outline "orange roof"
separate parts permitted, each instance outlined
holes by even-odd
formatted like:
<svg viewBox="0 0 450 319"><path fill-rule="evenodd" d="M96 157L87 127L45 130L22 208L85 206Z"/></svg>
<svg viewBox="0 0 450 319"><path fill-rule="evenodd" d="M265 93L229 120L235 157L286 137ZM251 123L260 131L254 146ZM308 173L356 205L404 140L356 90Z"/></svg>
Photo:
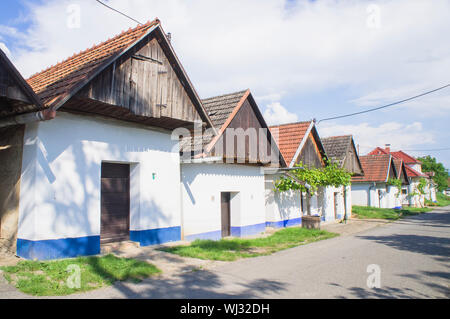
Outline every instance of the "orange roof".
<svg viewBox="0 0 450 319"><path fill-rule="evenodd" d="M288 166L291 163L295 154L301 143L306 133L312 122L310 121L308 122L302 122L273 126L269 127L273 137L276 142L285 161Z"/></svg>
<svg viewBox="0 0 450 319"><path fill-rule="evenodd" d="M54 106L66 97L70 95L75 88L83 81L88 79L102 66L119 55L147 34L150 29L160 23L159 19L155 19L137 27L124 32L108 40L79 53L57 64L30 77L27 81L40 98L45 106L49 107Z"/></svg>
<svg viewBox="0 0 450 319"><path fill-rule="evenodd" d="M408 177L427 177L427 175L421 173L415 170L407 165L405 165L405 166L407 173Z"/></svg>
<svg viewBox="0 0 450 319"><path fill-rule="evenodd" d="M370 155L374 155L391 154L394 158L401 159L402 159L405 164L420 164L421 162L417 160L417 159L409 155L402 151L391 152L385 149L378 147L367 154Z"/></svg>
<svg viewBox="0 0 450 319"><path fill-rule="evenodd" d="M407 154L402 151L398 151L396 152L391 152L392 155L396 158L402 159L406 164L420 164L422 163L415 158Z"/></svg>
<svg viewBox="0 0 450 319"><path fill-rule="evenodd" d="M382 155L372 155L360 156L360 161L363 168L364 174L363 176L356 176L352 177L352 182L386 182L388 179L388 175L391 165L391 155L384 154Z"/></svg>

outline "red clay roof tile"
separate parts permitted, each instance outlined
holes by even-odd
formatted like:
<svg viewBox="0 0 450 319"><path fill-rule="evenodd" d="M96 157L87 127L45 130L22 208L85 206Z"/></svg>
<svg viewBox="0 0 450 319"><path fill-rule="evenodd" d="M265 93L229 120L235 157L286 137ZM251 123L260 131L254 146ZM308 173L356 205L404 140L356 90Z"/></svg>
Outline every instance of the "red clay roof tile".
<svg viewBox="0 0 450 319"><path fill-rule="evenodd" d="M137 27L123 32L108 40L78 53L59 63L31 76L27 81L43 102L44 106L51 107L70 93L80 81L89 78L97 69L111 58L121 53L141 38L148 32L150 28L159 24L159 20L155 19Z"/></svg>
<svg viewBox="0 0 450 319"><path fill-rule="evenodd" d="M307 122L302 122L273 126L269 127L272 135L277 144L284 159L287 165L289 165L294 157L296 152L308 129L311 124L311 121Z"/></svg>
<svg viewBox="0 0 450 319"><path fill-rule="evenodd" d="M363 168L364 174L363 176L352 176L352 182L386 182L391 162L391 156L386 154L381 155L372 155L360 156L360 161Z"/></svg>

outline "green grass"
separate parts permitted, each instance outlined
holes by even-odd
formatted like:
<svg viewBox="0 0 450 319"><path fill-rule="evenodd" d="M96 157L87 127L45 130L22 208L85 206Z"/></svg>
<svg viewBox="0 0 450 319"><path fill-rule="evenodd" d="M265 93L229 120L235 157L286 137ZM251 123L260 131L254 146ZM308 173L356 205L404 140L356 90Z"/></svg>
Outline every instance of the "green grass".
<svg viewBox="0 0 450 319"><path fill-rule="evenodd" d="M3 270L5 279L21 291L25 293L37 296L58 296L87 291L110 285L117 281L121 281L130 280L134 282L138 282L147 277L157 274L161 272L158 268L148 263L128 258L120 258L110 254L102 257L81 257L73 259L39 262L41 261L21 261L15 266L10 266L0 267ZM74 273L68 270L68 265L76 265L80 267L81 273L81 286L78 288L68 288L67 279Z"/></svg>
<svg viewBox="0 0 450 319"><path fill-rule="evenodd" d="M411 207L400 209L393 209L379 208L359 206L352 206L352 216L362 219L379 219L396 220L406 216L416 215L422 213L431 211L433 209L427 208L417 208Z"/></svg>
<svg viewBox="0 0 450 319"><path fill-rule="evenodd" d="M449 206L450 204L450 196L447 196L441 193L437 193L436 195L437 203L435 203L431 201L425 200L425 204L428 206L437 206L442 207Z"/></svg>
<svg viewBox="0 0 450 319"><path fill-rule="evenodd" d="M294 228L287 228L279 231L267 237L252 239L241 239L237 238L229 239L224 239L216 241L210 240L197 240L186 246L179 246L160 248L164 251L182 256L209 260L232 261L241 258L246 258L272 254L277 251L294 247L316 241L331 238L339 235L321 230L307 229L296 227Z"/></svg>

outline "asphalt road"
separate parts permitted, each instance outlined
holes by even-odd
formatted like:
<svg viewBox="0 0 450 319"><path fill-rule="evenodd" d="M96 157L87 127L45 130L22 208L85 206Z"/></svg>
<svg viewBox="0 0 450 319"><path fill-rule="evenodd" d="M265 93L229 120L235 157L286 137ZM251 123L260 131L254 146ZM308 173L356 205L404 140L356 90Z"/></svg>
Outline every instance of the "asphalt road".
<svg viewBox="0 0 450 319"><path fill-rule="evenodd" d="M126 283L81 295L82 297L103 298L285 298L450 298L450 209L448 208L413 217L356 234L318 242L279 252L274 255L241 260L218 266L213 269L187 273L165 280L147 280L138 285ZM367 281L374 272L368 272L368 265L377 265L379 271L379 280L380 288L368 288Z"/></svg>
<svg viewBox="0 0 450 319"><path fill-rule="evenodd" d="M290 249L268 256L240 260L235 262L221 264L210 269L182 273L169 278L149 279L138 284L124 283L78 295L72 295L65 298L235 298L450 298L450 207L370 229L359 233L322 241ZM367 284L368 277L375 274L368 272L368 265L377 265L379 271L379 280L380 288L369 288ZM2 298L22 297L26 296L10 290L4 291Z"/></svg>

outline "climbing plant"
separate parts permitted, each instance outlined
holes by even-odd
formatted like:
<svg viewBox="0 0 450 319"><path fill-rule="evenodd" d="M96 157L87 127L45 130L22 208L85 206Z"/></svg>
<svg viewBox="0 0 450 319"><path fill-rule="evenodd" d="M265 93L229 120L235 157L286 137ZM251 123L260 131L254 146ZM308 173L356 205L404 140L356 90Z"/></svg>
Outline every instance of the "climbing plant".
<svg viewBox="0 0 450 319"><path fill-rule="evenodd" d="M395 178L389 178L387 184L387 185L391 185L396 187L398 191L396 195L397 199L400 195L402 190L402 183L401 179Z"/></svg>
<svg viewBox="0 0 450 319"><path fill-rule="evenodd" d="M311 196L316 193L319 187L333 186L337 187L350 185L351 179L351 174L345 170L341 168L335 163L327 162L325 168L310 168L305 166L301 163L296 165L297 169L290 172L287 176L283 176L275 182L275 190L282 192L290 190L300 190L304 192L309 192ZM304 186L301 182L303 182L310 187L308 188Z"/></svg>

